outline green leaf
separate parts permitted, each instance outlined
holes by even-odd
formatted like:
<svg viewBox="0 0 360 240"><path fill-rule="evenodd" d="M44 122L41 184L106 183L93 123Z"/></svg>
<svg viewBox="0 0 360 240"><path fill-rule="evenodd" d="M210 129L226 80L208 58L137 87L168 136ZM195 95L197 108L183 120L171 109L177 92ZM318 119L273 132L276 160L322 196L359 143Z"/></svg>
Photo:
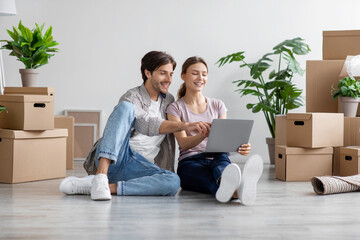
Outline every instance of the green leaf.
<svg viewBox="0 0 360 240"><path fill-rule="evenodd" d="M15 33L9 30L7 30L7 31L10 36L14 41L18 41L18 35Z"/></svg>
<svg viewBox="0 0 360 240"><path fill-rule="evenodd" d="M236 61L238 62L244 60L242 59L246 59L245 58L243 50L242 52L239 52L227 55L226 57L223 57L218 60L216 64L218 64L218 67L220 67L224 65L229 62L230 63Z"/></svg>

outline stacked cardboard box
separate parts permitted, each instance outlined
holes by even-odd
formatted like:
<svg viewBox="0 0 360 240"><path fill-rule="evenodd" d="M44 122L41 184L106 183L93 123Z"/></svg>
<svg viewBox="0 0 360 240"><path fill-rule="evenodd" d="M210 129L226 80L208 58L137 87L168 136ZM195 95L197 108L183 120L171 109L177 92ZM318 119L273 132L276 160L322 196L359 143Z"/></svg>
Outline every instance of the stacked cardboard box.
<svg viewBox="0 0 360 240"><path fill-rule="evenodd" d="M315 176L332 175L333 147L339 146L343 146L344 120L343 114L339 113L290 113L285 116L276 116L276 137L279 141L276 141L275 160L276 178L285 181L308 181Z"/></svg>
<svg viewBox="0 0 360 240"><path fill-rule="evenodd" d="M360 40L360 30L353 30L349 31L323 31L323 60L307 61L306 85L306 112L339 112L338 105L338 101L333 101L331 93L331 86L337 87L339 80L349 75L346 73L345 60L360 54L360 45L358 44ZM348 168L351 161L357 161L357 158L349 156L348 146L360 146L360 118L349 118L345 117L344 122L344 147L334 147L333 170L333 175L348 176L350 172ZM360 174L360 170L357 170L351 173ZM358 107L357 116L360 116L360 109ZM351 164L354 166L357 164Z"/></svg>
<svg viewBox="0 0 360 240"><path fill-rule="evenodd" d="M5 94L0 96L0 105L4 105L8 109L8 113L0 113L0 182L9 183L14 183L66 177L66 141L68 134L68 129L64 128L54 128L55 124L54 115L54 89L50 88L5 88Z"/></svg>

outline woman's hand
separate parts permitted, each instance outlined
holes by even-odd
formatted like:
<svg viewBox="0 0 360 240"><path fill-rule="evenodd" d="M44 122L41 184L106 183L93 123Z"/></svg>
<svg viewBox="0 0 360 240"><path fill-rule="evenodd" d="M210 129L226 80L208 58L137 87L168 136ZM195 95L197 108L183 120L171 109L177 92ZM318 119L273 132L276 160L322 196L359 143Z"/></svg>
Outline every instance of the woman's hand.
<svg viewBox="0 0 360 240"><path fill-rule="evenodd" d="M251 144L249 143L245 144L242 144L238 149L238 153L242 155L246 156L250 153L251 149Z"/></svg>

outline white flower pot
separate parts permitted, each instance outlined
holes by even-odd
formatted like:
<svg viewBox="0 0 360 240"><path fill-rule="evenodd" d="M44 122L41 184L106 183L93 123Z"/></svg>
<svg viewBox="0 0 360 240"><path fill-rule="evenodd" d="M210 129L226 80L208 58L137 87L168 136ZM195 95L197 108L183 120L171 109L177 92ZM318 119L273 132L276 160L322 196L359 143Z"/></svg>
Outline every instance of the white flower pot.
<svg viewBox="0 0 360 240"><path fill-rule="evenodd" d="M36 87L37 85L37 80L39 72L37 69L20 69L19 71L21 75L22 83L23 87Z"/></svg>
<svg viewBox="0 0 360 240"><path fill-rule="evenodd" d="M358 105L360 101L360 98L344 97L339 97L339 102L338 100L339 105L339 109L341 113L344 113L344 116L347 117L356 117Z"/></svg>

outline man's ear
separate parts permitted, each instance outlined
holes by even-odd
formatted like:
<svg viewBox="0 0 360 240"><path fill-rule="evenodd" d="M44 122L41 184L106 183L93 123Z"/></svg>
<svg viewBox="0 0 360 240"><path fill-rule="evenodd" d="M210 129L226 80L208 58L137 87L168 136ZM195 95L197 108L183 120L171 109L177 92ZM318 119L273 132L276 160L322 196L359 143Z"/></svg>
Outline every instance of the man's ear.
<svg viewBox="0 0 360 240"><path fill-rule="evenodd" d="M151 72L146 69L144 71L145 75L147 78L148 79L152 78L151 77Z"/></svg>

